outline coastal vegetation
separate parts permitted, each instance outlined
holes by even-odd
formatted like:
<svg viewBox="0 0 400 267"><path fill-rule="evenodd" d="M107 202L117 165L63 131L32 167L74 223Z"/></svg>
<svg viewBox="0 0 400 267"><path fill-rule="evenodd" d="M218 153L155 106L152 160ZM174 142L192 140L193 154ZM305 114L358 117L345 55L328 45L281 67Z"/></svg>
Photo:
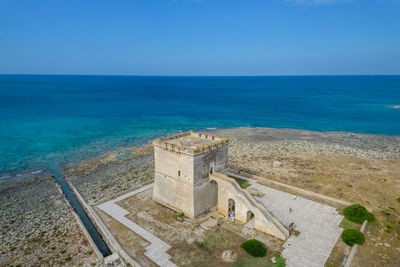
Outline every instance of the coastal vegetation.
<svg viewBox="0 0 400 267"><path fill-rule="evenodd" d="M344 209L344 216L349 220L356 223L361 224L366 220L369 222L371 222L375 221L375 219L374 215L367 210L364 206L358 204L354 204L349 206Z"/></svg>
<svg viewBox="0 0 400 267"><path fill-rule="evenodd" d="M248 180L237 178L235 178L236 182L238 183L241 188L245 189L251 185Z"/></svg>
<svg viewBox="0 0 400 267"><path fill-rule="evenodd" d="M342 240L348 245L352 246L356 244L362 245L365 241L365 237L363 233L358 230L354 229L347 229L345 230L344 230L341 236Z"/></svg>
<svg viewBox="0 0 400 267"><path fill-rule="evenodd" d="M58 264L66 264L76 266L82 263L98 265L98 259L88 241L78 225L67 204L66 200L56 186L56 182L49 178L43 177L40 179L31 180L1 189L0 194L0 266L54 266Z"/></svg>
<svg viewBox="0 0 400 267"><path fill-rule="evenodd" d="M353 262L355 266L383 265L394 266L399 265L400 239L400 228L398 224L400 220L400 206L398 174L400 170L400 137L342 132L319 132L289 129L255 128L244 128L224 129L217 131L217 135L230 138L229 157L230 167L238 170L261 183L268 185L271 180L352 203L357 203L372 211L376 221L367 223L364 233L366 240L364 244L360 246ZM340 239L327 262L339 266L348 254L347 245ZM342 221L341 227L346 228L360 229L360 225L346 219ZM336 206L341 210L346 207ZM394 228L387 228L387 224ZM279 160L279 164L273 163Z"/></svg>
<svg viewBox="0 0 400 267"><path fill-rule="evenodd" d="M246 252L255 257L262 257L266 256L267 252L266 248L265 248L263 243L255 239L251 239L243 243L240 247L244 249Z"/></svg>

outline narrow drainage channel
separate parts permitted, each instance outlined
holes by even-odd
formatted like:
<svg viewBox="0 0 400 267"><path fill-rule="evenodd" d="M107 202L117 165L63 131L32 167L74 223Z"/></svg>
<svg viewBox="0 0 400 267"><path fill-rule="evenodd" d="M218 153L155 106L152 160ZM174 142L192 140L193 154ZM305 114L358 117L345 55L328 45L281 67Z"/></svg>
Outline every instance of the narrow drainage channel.
<svg viewBox="0 0 400 267"><path fill-rule="evenodd" d="M79 202L76 197L71 190L69 186L66 182L59 168L55 165L49 167L49 169L54 176L56 180L60 185L63 191L69 202L79 217L97 247L104 257L106 257L112 254L110 250L92 222Z"/></svg>

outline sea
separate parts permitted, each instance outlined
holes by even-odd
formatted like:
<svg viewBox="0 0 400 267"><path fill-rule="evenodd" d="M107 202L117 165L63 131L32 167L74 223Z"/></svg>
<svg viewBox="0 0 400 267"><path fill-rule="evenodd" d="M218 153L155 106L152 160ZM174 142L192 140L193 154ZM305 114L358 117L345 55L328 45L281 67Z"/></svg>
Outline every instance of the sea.
<svg viewBox="0 0 400 267"><path fill-rule="evenodd" d="M50 164L64 166L106 153L148 142L153 138L167 134L191 130L211 130L227 127L258 127L289 128L323 131L339 131L391 135L400 135L400 76L288 76L246 77L186 77L136 76L36 75L0 75L0 180L4 180L30 169L32 174L38 174Z"/></svg>

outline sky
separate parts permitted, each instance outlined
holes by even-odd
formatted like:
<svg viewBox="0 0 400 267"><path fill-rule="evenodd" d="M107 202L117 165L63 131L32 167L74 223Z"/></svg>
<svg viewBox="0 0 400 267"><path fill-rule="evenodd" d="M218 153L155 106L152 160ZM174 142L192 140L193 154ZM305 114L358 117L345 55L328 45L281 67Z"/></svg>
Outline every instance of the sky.
<svg viewBox="0 0 400 267"><path fill-rule="evenodd" d="M236 76L259 75L383 75L400 74L400 0L92 0L29 0L0 0L0 74L84 74L107 75L231 75Z"/></svg>

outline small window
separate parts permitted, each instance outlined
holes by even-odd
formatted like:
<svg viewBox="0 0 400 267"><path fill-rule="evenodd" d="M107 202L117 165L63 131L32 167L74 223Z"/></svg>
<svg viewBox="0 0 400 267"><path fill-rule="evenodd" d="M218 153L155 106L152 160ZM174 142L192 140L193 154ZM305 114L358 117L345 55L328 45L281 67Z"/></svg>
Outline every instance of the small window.
<svg viewBox="0 0 400 267"><path fill-rule="evenodd" d="M210 170L210 174L213 174L213 167L211 167Z"/></svg>
<svg viewBox="0 0 400 267"><path fill-rule="evenodd" d="M181 173L179 169L178 172L178 176L181 176Z"/></svg>

